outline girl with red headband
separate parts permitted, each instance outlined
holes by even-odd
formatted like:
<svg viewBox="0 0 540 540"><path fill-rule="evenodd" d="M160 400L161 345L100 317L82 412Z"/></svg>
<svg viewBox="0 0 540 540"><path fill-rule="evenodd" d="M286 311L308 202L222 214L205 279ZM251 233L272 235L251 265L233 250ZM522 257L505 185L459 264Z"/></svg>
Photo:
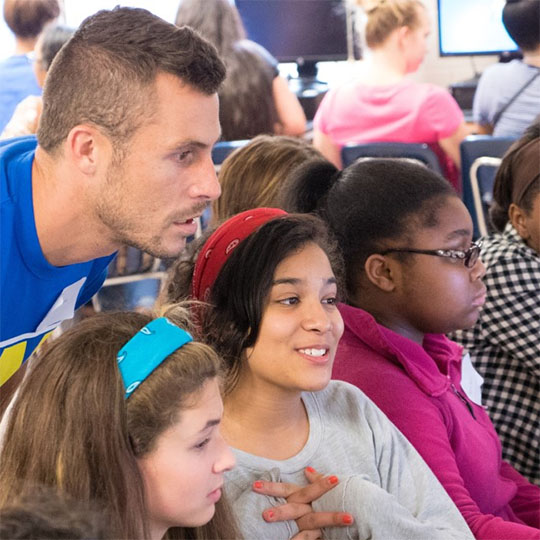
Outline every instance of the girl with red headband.
<svg viewBox="0 0 540 540"><path fill-rule="evenodd" d="M280 210L260 209L242 213L227 221L212 234L198 254L194 268L191 295L193 299L210 302L197 310L203 338L219 352L226 365L223 432L237 459L236 470L227 473L225 486L245 538L289 539L303 529L303 538L320 538L324 533L313 523L329 515L346 527L325 527L324 538L401 538L432 539L473 538L465 523L439 483L411 445L361 391L344 382L330 381L333 360L344 326L337 307L340 267L324 224L315 216L287 215ZM315 470L337 473L323 480L332 489L314 499L305 478L318 479Z"/></svg>

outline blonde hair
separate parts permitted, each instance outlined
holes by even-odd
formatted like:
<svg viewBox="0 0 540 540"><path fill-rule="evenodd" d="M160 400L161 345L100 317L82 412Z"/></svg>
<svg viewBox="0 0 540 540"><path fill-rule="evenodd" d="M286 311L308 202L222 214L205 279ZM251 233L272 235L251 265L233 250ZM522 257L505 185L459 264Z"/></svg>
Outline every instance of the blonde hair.
<svg viewBox="0 0 540 540"><path fill-rule="evenodd" d="M420 23L419 13L420 9L426 9L420 0L355 0L364 12L366 21L365 24L365 43L370 48L374 48L383 44L391 33L396 29L404 26L415 29Z"/></svg>
<svg viewBox="0 0 540 540"><path fill-rule="evenodd" d="M222 196L212 204L213 217L212 223L217 224L240 212L253 208L266 207L280 207L280 189L285 181L298 166L308 161L323 159L322 155L309 143L303 139L285 136L279 136L259 135L246 145L236 150L224 161L219 174L219 178L222 189Z"/></svg>

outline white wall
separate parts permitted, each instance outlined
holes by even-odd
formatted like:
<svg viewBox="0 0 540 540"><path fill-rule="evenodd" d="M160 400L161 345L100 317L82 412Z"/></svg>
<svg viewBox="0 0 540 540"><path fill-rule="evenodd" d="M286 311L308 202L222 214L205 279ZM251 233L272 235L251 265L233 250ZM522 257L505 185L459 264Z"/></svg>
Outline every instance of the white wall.
<svg viewBox="0 0 540 540"><path fill-rule="evenodd" d="M13 36L10 30L6 24L3 16L3 12L4 0L1 0L0 5L0 60L4 59L12 54L14 50L15 44Z"/></svg>
<svg viewBox="0 0 540 540"><path fill-rule="evenodd" d="M498 57L494 55L484 56L465 56L443 57L439 56L437 0L422 0L429 13L431 24L431 33L428 39L428 53L423 63L415 74L410 77L420 82L430 82L445 87L451 84L472 78L477 73L481 73L485 67L498 61ZM319 64L319 79L327 82L332 86L341 84L350 78L354 72L354 63L344 62L326 62ZM296 70L293 64L282 65L281 73L285 75L295 76ZM482 30L482 26L478 24L478 31Z"/></svg>
<svg viewBox="0 0 540 540"><path fill-rule="evenodd" d="M446 87L452 83L471 78L474 74L473 62L477 71L481 72L485 67L497 61L497 56L453 57L439 57L438 48L437 15L437 0L423 0L430 14L432 30L429 40L429 52L424 62L417 73L413 77L418 81L435 83ZM180 0L129 0L125 1L117 0L94 0L90 2L83 2L79 0L64 0L67 24L78 25L84 17L104 7L110 8L118 4L145 7L172 23ZM347 78L351 70L351 66L345 63L330 63L320 69L321 78L330 79L335 83ZM14 45L12 35L1 16L0 21L0 60L12 54ZM285 68L285 73L291 73L290 69ZM4 0L1 0L0 4L3 8Z"/></svg>
<svg viewBox="0 0 540 540"><path fill-rule="evenodd" d="M437 4L437 0L422 0L430 14L432 29L429 39L429 51L423 63L418 71L414 76L416 80L424 82L430 82L447 87L452 83L471 78L474 74L473 62L477 72L481 73L485 67L498 61L498 56L450 57L440 57L438 50ZM478 31L482 30L481 24L478 24Z"/></svg>
<svg viewBox="0 0 540 540"><path fill-rule="evenodd" d="M147 9L159 16L170 22L174 21L180 0L93 0L89 1L77 0L63 0L60 2L64 7L63 12L60 17L60 22L69 26L76 27L81 23L83 19L101 9L111 9L117 5L140 7ZM13 54L15 45L13 36L3 17L3 10L4 0L0 0L0 60Z"/></svg>

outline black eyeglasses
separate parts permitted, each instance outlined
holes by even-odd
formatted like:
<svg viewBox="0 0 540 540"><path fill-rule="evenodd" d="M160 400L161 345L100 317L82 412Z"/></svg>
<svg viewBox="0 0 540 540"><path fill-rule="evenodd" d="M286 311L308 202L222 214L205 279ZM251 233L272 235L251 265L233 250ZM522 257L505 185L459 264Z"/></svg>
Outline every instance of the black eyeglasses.
<svg viewBox="0 0 540 540"><path fill-rule="evenodd" d="M466 251L460 250L441 249L435 250L405 249L406 248L391 248L380 252L381 255L385 255L393 252L412 253L429 255L458 260L462 260L464 264L467 268L472 268L478 260L483 241L478 241L476 242L472 242L470 247Z"/></svg>

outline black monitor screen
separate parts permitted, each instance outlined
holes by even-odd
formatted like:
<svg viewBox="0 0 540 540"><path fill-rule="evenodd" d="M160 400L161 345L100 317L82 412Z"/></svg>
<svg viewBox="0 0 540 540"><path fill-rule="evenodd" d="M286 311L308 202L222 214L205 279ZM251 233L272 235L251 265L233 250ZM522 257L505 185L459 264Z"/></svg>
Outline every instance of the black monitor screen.
<svg viewBox="0 0 540 540"><path fill-rule="evenodd" d="M439 48L441 56L452 55L470 55L497 54L508 51L515 51L517 46L507 33L502 21L502 12L505 2L504 0L438 0L439 40Z"/></svg>
<svg viewBox="0 0 540 540"><path fill-rule="evenodd" d="M234 0L250 39L265 47L279 62L301 62L334 61L347 59L347 30L345 0Z"/></svg>

